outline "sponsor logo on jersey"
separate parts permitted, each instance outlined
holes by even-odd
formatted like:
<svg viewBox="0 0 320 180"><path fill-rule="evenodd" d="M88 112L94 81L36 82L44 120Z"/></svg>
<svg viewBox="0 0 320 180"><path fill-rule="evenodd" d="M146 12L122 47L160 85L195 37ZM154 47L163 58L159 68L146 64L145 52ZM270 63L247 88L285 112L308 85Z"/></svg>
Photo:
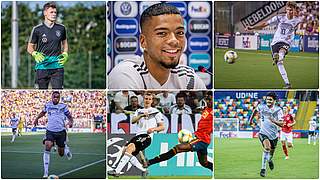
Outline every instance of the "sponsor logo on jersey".
<svg viewBox="0 0 320 180"><path fill-rule="evenodd" d="M56 31L56 36L59 37L61 36L61 31L59 30Z"/></svg>
<svg viewBox="0 0 320 180"><path fill-rule="evenodd" d="M210 27L210 21L207 19L190 19L189 22L188 26L189 28L190 33L200 33L205 34L209 33L211 28L210 29L211 25Z"/></svg>
<svg viewBox="0 0 320 180"><path fill-rule="evenodd" d="M138 7L136 2L131 1L127 2L128 1L122 2L118 2L120 1L116 2L115 2L114 6L114 10L115 16L120 17L133 17L137 16L138 12Z"/></svg>
<svg viewBox="0 0 320 180"><path fill-rule="evenodd" d="M209 50L211 46L211 42L209 38L205 36L191 36L189 39L189 50L192 51L207 51Z"/></svg>
<svg viewBox="0 0 320 180"><path fill-rule="evenodd" d="M47 38L45 34L43 34L42 37L41 41L44 43L46 43L47 42Z"/></svg>
<svg viewBox="0 0 320 180"><path fill-rule="evenodd" d="M137 33L138 29L138 23L136 19L132 19L122 18L120 19L116 19L114 25L114 29L116 34L121 35L125 35L123 34L129 35L133 35Z"/></svg>
<svg viewBox="0 0 320 180"><path fill-rule="evenodd" d="M206 18L210 16L211 10L210 4L207 2L190 2L188 6L188 13L190 17L195 18Z"/></svg>

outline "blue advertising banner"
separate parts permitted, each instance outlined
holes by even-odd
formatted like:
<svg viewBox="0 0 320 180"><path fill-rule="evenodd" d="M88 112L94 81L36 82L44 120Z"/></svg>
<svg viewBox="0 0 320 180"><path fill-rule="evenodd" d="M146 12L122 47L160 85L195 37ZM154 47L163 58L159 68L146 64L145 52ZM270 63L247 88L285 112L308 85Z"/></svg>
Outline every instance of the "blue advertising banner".
<svg viewBox="0 0 320 180"><path fill-rule="evenodd" d="M213 174L210 170L201 166L198 160L197 153L195 152L188 152L186 153L180 153L170 159L148 167L150 176L192 176L204 176L204 178L211 178ZM145 154L148 159L154 158L160 154L168 151L176 145L178 144L178 139L177 134L155 134L153 138L152 144L145 150ZM213 162L213 143L212 141L208 148L208 161Z"/></svg>
<svg viewBox="0 0 320 180"><path fill-rule="evenodd" d="M290 51L293 52L299 52L300 50L300 46L301 42L300 44L301 36L299 35L295 35L293 41L291 48L290 46Z"/></svg>
<svg viewBox="0 0 320 180"><path fill-rule="evenodd" d="M240 99L249 97L251 98L255 98L260 99L264 97L269 91L215 91L214 95L214 99L222 99L228 97L228 96L233 99L236 98ZM279 99L287 98L286 97L287 91L272 91L276 93Z"/></svg>
<svg viewBox="0 0 320 180"><path fill-rule="evenodd" d="M319 36L317 35L307 35L303 37L303 48L304 52L317 52L318 54L319 50Z"/></svg>
<svg viewBox="0 0 320 180"><path fill-rule="evenodd" d="M273 37L273 35L271 34L263 34L261 35L260 36L260 45L259 49L262 50L271 50L271 45L270 47Z"/></svg>

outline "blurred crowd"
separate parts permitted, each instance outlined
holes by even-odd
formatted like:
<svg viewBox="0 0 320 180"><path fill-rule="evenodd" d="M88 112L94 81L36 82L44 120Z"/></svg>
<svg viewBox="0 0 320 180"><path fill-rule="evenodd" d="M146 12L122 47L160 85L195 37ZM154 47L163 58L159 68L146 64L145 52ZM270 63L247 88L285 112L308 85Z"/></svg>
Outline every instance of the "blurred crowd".
<svg viewBox="0 0 320 180"><path fill-rule="evenodd" d="M205 97L207 97L207 91L153 91L152 93L154 94L153 99L152 107L157 108L161 112L165 114L186 114L201 113L205 106L206 106ZM143 107L143 95L144 91L108 91L109 109L109 113L124 113L129 114L133 113L138 109Z"/></svg>
<svg viewBox="0 0 320 180"><path fill-rule="evenodd" d="M1 91L1 127L10 127L10 117L14 111L23 122L24 120L24 125L28 127L33 127L33 122L37 115L44 109L44 105L51 100L52 92L48 91L20 91ZM102 116L104 121L106 120L106 116L105 112L106 102L105 92L101 91L61 91L61 98L60 102L62 102L68 105L69 110L72 114L74 121L73 128L89 128L92 120L96 118ZM44 117L39 119L38 126L45 126L48 119Z"/></svg>
<svg viewBox="0 0 320 180"><path fill-rule="evenodd" d="M304 23L301 23L298 27L297 34L304 35L318 35L319 31L319 2L317 1L305 1L301 2L297 2L299 9L298 15L303 18Z"/></svg>
<svg viewBox="0 0 320 180"><path fill-rule="evenodd" d="M228 96L227 97L223 99L219 99L214 102L214 117L217 118L235 118L239 119L239 130L252 130L252 128L249 123L249 119L253 111L259 103L260 104L261 104L265 97L262 99L256 99L248 97L249 98L241 99L233 99ZM296 113L297 113L299 101L295 99L280 99L277 104L281 107L287 106L289 109L289 113L293 115L294 117ZM215 129L218 130L221 128L225 127L232 128L236 128L237 126L237 122L233 121L225 121L224 124L215 123ZM254 117L254 122L257 122L258 117ZM258 124L255 128L255 129L259 129Z"/></svg>

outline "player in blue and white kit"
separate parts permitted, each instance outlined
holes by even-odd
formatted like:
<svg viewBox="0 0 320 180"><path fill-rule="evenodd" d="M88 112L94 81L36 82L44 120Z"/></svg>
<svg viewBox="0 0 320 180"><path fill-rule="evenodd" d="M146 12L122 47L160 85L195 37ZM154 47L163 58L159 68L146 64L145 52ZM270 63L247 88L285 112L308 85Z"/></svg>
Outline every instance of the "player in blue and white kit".
<svg viewBox="0 0 320 180"><path fill-rule="evenodd" d="M309 122L309 126L308 139L308 143L309 145L312 139L314 145L316 145L316 141L317 137L316 134L317 122L313 119L312 118Z"/></svg>
<svg viewBox="0 0 320 180"><path fill-rule="evenodd" d="M274 165L272 159L277 144L278 138L278 127L282 127L283 125L283 112L281 108L279 106L275 105L275 101L277 100L277 95L273 92L269 92L266 96L266 104L259 104L253 112L249 120L251 126L253 123L253 118L256 114L258 111L260 115L260 124L259 139L262 144L263 148L264 148L262 158L262 167L260 173L261 176L264 177L266 176L266 162L268 161L269 166L270 170L274 170Z"/></svg>
<svg viewBox="0 0 320 180"><path fill-rule="evenodd" d="M17 117L15 111L14 113L13 111L12 116L10 119L10 124L12 129L12 133L13 133L11 142L12 144L15 140L16 135L17 133L17 129L19 122L19 117Z"/></svg>
<svg viewBox="0 0 320 180"><path fill-rule="evenodd" d="M286 5L286 14L280 14L261 24L253 27L247 27L247 30L261 29L267 26L277 26L277 28L272 41L271 45L273 61L273 65L276 64L283 80L284 80L285 84L284 88L288 89L292 87L291 86L287 73L283 64L283 61L291 46L293 42L295 31L300 23L303 21L303 17L297 17L298 8L295 2L288 1Z"/></svg>
<svg viewBox="0 0 320 180"><path fill-rule="evenodd" d="M52 101L45 104L44 108L40 114L36 118L34 122L35 127L38 123L38 119L48 114L48 118L46 130L46 134L44 138L43 143L45 146L43 157L44 173L43 177L46 178L48 177L48 173L50 158L50 152L55 142L58 147L58 152L61 157L66 155L69 161L72 157L72 155L69 148L66 144L66 131L65 124L66 116L69 120L68 125L70 129L73 124L73 118L66 104L59 103L60 99L60 94L57 90L52 93Z"/></svg>

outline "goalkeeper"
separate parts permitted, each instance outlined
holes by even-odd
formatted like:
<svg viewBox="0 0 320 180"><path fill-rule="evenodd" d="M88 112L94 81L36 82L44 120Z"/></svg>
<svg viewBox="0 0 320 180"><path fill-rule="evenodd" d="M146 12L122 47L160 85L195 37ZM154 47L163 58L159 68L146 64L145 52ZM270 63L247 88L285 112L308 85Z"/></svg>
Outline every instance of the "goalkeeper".
<svg viewBox="0 0 320 180"><path fill-rule="evenodd" d="M57 15L57 8L55 3L49 2L44 5L43 8L44 21L40 24L34 27L33 27L30 38L28 44L27 50L29 54L31 54L36 63L35 67L36 73L36 83L39 89L48 89L49 84L50 82L53 89L63 89L64 71L64 66L68 59L68 46L66 32L66 28L61 24L56 23Z"/></svg>

